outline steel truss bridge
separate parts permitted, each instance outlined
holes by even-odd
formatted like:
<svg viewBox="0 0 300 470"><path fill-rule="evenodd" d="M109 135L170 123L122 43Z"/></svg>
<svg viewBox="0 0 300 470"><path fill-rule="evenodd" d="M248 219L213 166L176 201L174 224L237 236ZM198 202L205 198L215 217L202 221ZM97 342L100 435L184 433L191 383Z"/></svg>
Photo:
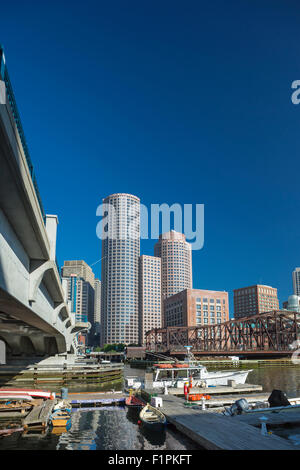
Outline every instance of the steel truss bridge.
<svg viewBox="0 0 300 470"><path fill-rule="evenodd" d="M169 327L151 330L146 333L146 351L160 353L166 353L171 356L186 354L186 346L192 346L192 351L194 355L226 356L230 355L241 356L291 356L300 346L297 342L300 331L300 313L283 310L279 310L239 319L232 320L219 324L195 326L190 327L182 326Z"/></svg>

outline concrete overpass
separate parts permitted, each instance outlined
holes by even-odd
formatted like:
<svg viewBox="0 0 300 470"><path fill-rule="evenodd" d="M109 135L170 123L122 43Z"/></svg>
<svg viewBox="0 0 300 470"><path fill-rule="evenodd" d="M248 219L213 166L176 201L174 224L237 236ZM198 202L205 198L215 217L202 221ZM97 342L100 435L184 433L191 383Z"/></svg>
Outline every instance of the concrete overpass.
<svg viewBox="0 0 300 470"><path fill-rule="evenodd" d="M61 352L75 352L77 344L76 334L88 328L89 324L75 324L74 315L70 313L62 286L59 272L56 262L56 240L58 220L57 215L45 215L43 208L20 118L9 78L2 48L0 46L0 79L2 83L0 105L0 338L5 344L8 357L29 355L34 356L46 356ZM42 152L39 158L43 158Z"/></svg>

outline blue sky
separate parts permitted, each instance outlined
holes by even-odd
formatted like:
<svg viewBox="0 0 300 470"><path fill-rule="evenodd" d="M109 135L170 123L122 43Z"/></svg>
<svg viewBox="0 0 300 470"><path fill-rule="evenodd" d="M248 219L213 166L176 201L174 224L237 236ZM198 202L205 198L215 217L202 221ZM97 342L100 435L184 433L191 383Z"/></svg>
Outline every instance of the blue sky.
<svg viewBox="0 0 300 470"><path fill-rule="evenodd" d="M233 312L232 289L257 283L264 283L278 288L280 303L292 292L291 272L300 262L299 185L300 107L291 103L291 83L300 78L299 2L274 0L188 1L93 1L17 1L1 4L0 41L5 47L6 59L46 212L59 214L59 226L57 253L60 264L66 259L84 259L89 265L101 258L101 242L96 236L96 209L103 197L115 192L128 192L139 196L144 204L159 203L205 203L205 243L203 249L193 253L193 287L229 291ZM141 243L141 253L153 254L154 240ZM99 277L101 264L97 263L94 270Z"/></svg>

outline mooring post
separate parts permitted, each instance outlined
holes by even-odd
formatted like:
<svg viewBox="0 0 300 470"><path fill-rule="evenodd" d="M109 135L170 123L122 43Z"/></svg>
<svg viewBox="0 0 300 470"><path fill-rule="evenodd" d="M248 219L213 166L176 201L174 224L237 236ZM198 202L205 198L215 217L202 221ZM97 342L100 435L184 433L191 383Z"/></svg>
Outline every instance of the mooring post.
<svg viewBox="0 0 300 470"><path fill-rule="evenodd" d="M268 419L266 416L263 416L258 419L261 421L261 434L265 436L269 435L268 434L266 423Z"/></svg>

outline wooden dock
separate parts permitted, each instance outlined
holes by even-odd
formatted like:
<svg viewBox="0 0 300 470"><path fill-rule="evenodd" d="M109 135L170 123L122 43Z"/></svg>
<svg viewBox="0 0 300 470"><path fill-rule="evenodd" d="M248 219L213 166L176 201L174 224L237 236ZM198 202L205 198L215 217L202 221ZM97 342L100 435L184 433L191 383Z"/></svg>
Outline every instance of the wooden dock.
<svg viewBox="0 0 300 470"><path fill-rule="evenodd" d="M41 386L42 385L65 385L79 383L86 385L96 383L102 385L109 383L122 381L124 364L115 364L105 365L101 364L71 365L66 364L62 365L41 365L38 364L25 367L9 365L0 367L0 385L27 386L33 384Z"/></svg>
<svg viewBox="0 0 300 470"><path fill-rule="evenodd" d="M219 407L230 406L236 402L240 398L244 398L249 402L247 403L266 402L270 394L265 394L252 394L250 395L244 394L240 397L235 395L214 396L210 399L205 401L205 406L210 408ZM202 400L198 401L189 401L188 404L192 406L196 404L202 404Z"/></svg>
<svg viewBox="0 0 300 470"><path fill-rule="evenodd" d="M54 407L57 403L56 400L45 400L42 404L34 407L28 415L24 418L23 425L24 429L35 429L40 428L44 429L47 427L49 419Z"/></svg>
<svg viewBox="0 0 300 470"><path fill-rule="evenodd" d="M234 418L222 416L215 413L198 410L184 406L183 400L177 397L170 395L162 395L163 405L162 410L168 421L172 424L181 432L196 442L205 449L212 450L296 450L294 446L284 439L272 434L267 436L263 436L259 429Z"/></svg>
<svg viewBox="0 0 300 470"><path fill-rule="evenodd" d="M238 384L233 387L227 385L212 387L204 387L202 388L198 387L194 387L190 389L190 394L204 394L213 395L230 394L234 393L235 394L244 393L242 394L248 393L259 392L263 390L263 388L261 385L247 384ZM172 388L168 388L168 393L172 395L184 396L184 392L183 388ZM237 398L238 399L238 395Z"/></svg>
<svg viewBox="0 0 300 470"><path fill-rule="evenodd" d="M125 406L125 395L121 392L110 392L112 393L106 392L107 393L95 392L86 393L69 393L70 403L73 408L91 407L110 406Z"/></svg>

